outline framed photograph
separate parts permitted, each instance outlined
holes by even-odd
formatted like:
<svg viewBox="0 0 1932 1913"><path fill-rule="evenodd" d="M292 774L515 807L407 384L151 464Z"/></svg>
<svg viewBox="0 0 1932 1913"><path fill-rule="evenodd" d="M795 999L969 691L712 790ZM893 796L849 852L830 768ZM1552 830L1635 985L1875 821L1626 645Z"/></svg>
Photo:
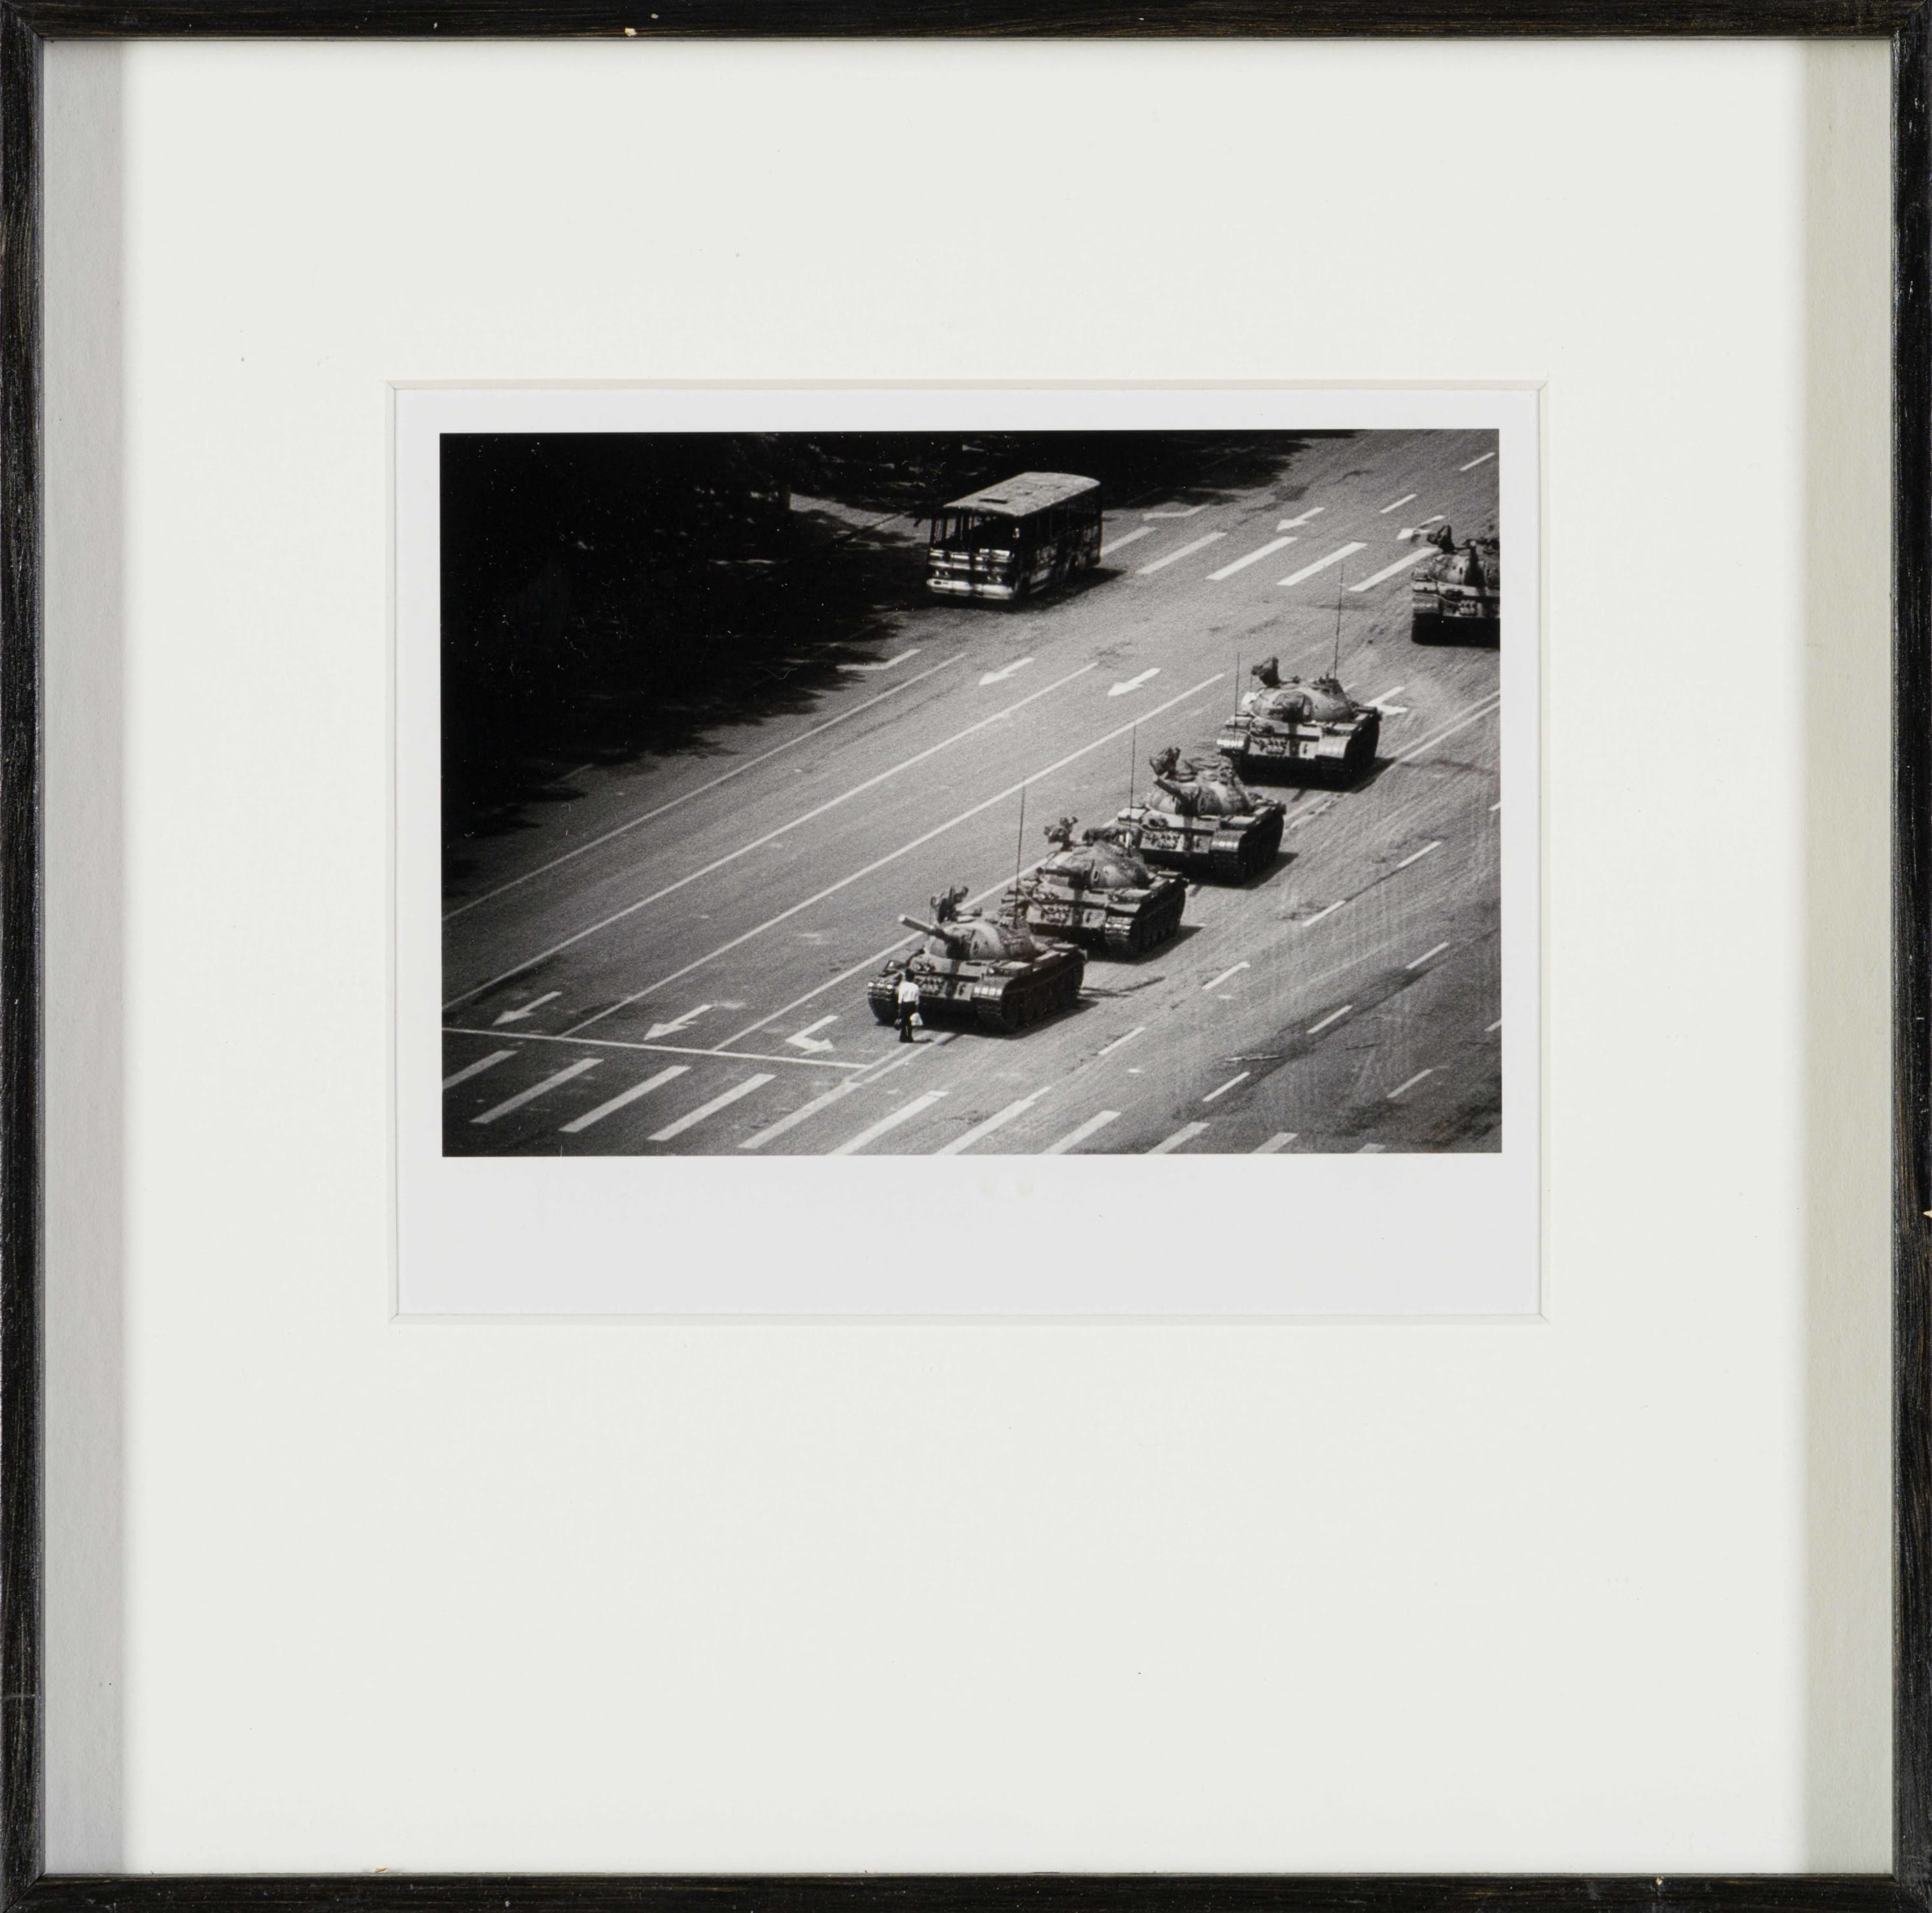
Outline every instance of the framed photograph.
<svg viewBox="0 0 1932 1913"><path fill-rule="evenodd" d="M1928 28L1910 5L1697 3L1657 16L1539 8L846 8L235 10L23 0L0 18L0 1511L5 1905L1196 1904L1923 1909L1929 1901L1927 1277L1932 279Z"/></svg>

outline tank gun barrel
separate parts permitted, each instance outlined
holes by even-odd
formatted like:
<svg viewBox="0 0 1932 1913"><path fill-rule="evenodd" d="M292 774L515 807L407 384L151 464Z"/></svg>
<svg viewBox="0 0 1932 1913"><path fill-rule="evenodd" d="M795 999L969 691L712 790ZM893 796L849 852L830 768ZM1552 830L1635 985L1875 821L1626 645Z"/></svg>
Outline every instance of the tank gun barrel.
<svg viewBox="0 0 1932 1913"><path fill-rule="evenodd" d="M901 924L924 935L940 939L950 948L964 947L970 943L970 936L957 926L930 922L902 914L898 920Z"/></svg>

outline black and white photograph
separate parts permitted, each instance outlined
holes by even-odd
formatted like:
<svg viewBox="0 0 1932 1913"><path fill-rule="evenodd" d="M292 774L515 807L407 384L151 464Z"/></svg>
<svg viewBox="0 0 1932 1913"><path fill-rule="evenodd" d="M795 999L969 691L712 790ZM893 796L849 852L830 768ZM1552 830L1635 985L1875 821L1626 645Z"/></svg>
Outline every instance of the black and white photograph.
<svg viewBox="0 0 1932 1913"><path fill-rule="evenodd" d="M1498 651L1508 640L1493 430L928 433L446 433L440 438L443 1138L449 1155L1493 1153L1503 1137Z"/></svg>

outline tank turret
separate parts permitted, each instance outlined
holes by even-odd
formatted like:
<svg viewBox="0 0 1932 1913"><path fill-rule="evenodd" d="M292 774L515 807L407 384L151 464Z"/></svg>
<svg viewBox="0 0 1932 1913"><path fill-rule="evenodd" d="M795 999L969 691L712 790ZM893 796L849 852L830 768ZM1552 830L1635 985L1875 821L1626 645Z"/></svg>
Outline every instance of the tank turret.
<svg viewBox="0 0 1932 1913"><path fill-rule="evenodd" d="M1170 747L1149 760L1159 795L1144 805L1131 806L1117 814L1113 828L1126 836L1148 863L1221 882L1243 883L1271 863L1278 850L1284 830L1284 807L1278 800L1257 796L1224 758L1206 765L1182 758L1178 747Z"/></svg>
<svg viewBox="0 0 1932 1913"><path fill-rule="evenodd" d="M1379 739L1380 710L1356 701L1332 675L1304 681L1298 676L1281 677L1278 659L1270 658L1251 669L1261 688L1242 696L1237 713L1225 722L1216 743L1236 777L1267 774L1305 781L1354 782L1372 766Z"/></svg>
<svg viewBox="0 0 1932 1913"><path fill-rule="evenodd" d="M890 961L868 986L867 998L876 1017L882 1024L896 1021L899 982L909 974L919 987L919 1014L926 1021L961 1020L995 1033L1012 1033L1075 1003L1084 972L1085 957L1080 949L1037 936L1012 910L997 919L962 908L967 892L963 886L932 899L930 920L904 915L898 920L926 939L919 951Z"/></svg>
<svg viewBox="0 0 1932 1913"><path fill-rule="evenodd" d="M1501 591L1499 543L1494 537L1477 537L1459 545L1449 524L1444 523L1424 535L1438 554L1419 564L1411 580L1412 640L1419 643L1436 643L1454 633L1463 633L1474 642L1495 644L1499 628Z"/></svg>
<svg viewBox="0 0 1932 1913"><path fill-rule="evenodd" d="M1187 887L1180 878L1153 870L1134 847L1129 832L1112 826L1088 829L1075 842L1075 819L1068 816L1046 829L1044 835L1057 847L1034 874L1008 892L1026 925L1122 956L1138 955L1169 940L1179 930Z"/></svg>

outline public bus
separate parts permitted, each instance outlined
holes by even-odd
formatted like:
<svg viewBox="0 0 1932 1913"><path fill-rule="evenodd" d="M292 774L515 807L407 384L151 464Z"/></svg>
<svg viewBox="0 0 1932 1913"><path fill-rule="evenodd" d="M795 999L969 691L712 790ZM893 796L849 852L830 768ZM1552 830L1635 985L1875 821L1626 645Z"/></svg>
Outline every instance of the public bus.
<svg viewBox="0 0 1932 1913"><path fill-rule="evenodd" d="M928 589L939 595L979 597L1013 603L1060 585L1075 574L1099 566L1101 536L1101 486L1096 479L1063 473L1026 472L941 507L932 519L927 572Z"/></svg>

